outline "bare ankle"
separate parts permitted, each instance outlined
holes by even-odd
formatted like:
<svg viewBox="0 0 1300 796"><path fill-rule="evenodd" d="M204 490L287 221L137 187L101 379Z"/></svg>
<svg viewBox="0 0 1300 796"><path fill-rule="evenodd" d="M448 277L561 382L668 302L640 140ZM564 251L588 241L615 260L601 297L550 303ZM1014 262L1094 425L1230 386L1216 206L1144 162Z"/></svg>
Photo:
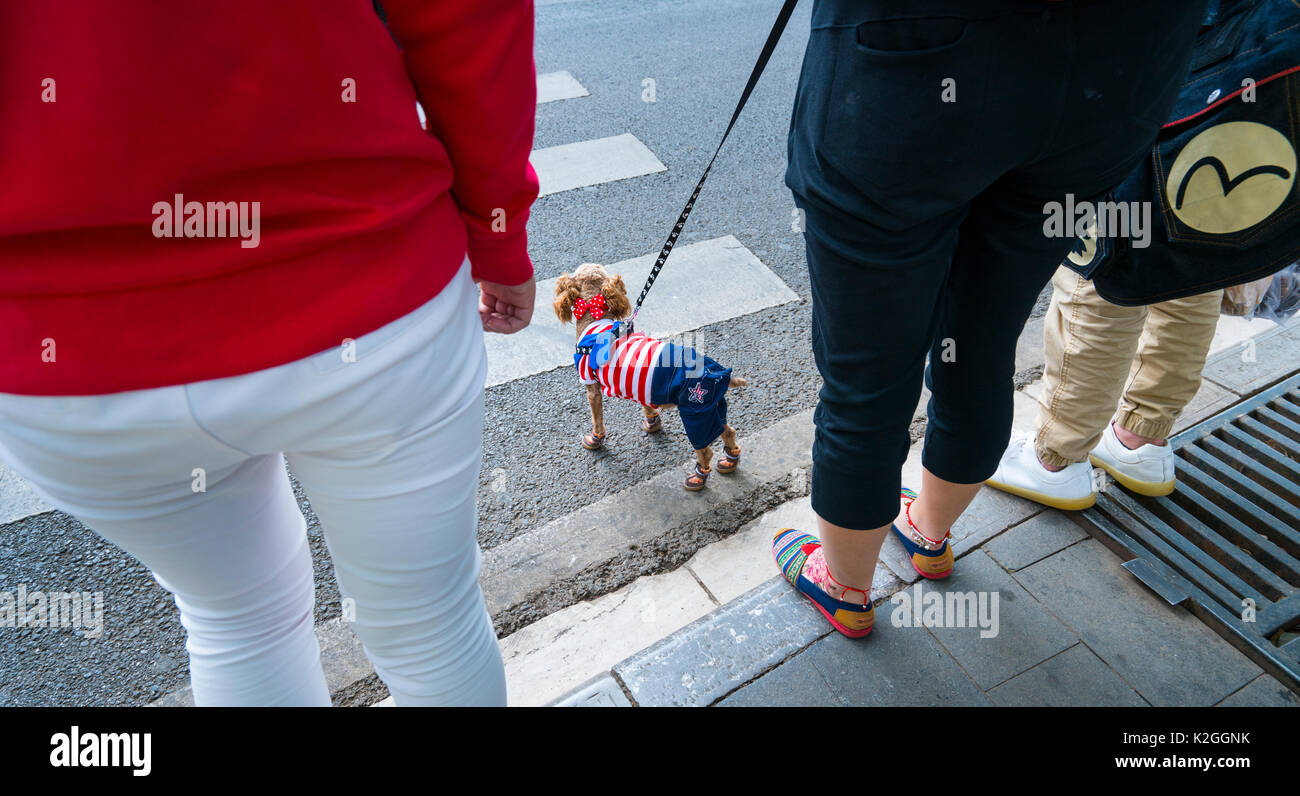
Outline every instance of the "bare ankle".
<svg viewBox="0 0 1300 796"><path fill-rule="evenodd" d="M845 585L834 579L828 571L825 583L819 584L826 593L833 598L841 601L865 604L870 601L869 585L866 589Z"/></svg>
<svg viewBox="0 0 1300 796"><path fill-rule="evenodd" d="M1145 445L1166 446L1168 443L1166 438L1156 438L1141 436L1116 423L1112 425L1117 439L1127 448L1132 449L1136 449Z"/></svg>
<svg viewBox="0 0 1300 796"><path fill-rule="evenodd" d="M829 565L825 558L825 548L819 548L808 558L803 572L821 589L832 598L843 601L864 604L870 602L870 582L862 586L839 580L830 572Z"/></svg>
<svg viewBox="0 0 1300 796"><path fill-rule="evenodd" d="M900 517L902 523L901 527L910 526L910 530L921 535L925 541L920 540L924 546L930 549L938 549L942 544L947 534L947 529L935 529L931 527L923 512L919 498L905 508Z"/></svg>

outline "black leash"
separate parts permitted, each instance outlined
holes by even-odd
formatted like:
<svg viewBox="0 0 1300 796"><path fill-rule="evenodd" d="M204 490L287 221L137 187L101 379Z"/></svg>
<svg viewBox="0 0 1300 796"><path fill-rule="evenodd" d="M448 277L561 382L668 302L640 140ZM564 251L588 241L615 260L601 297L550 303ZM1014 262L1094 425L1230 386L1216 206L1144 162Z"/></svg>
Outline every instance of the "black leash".
<svg viewBox="0 0 1300 796"><path fill-rule="evenodd" d="M633 332L633 323L647 295L663 267L690 215L713 165L766 66L799 0L784 0L784 3L750 76L720 142L662 248L650 273L633 310L624 327L624 333L630 336Z"/></svg>

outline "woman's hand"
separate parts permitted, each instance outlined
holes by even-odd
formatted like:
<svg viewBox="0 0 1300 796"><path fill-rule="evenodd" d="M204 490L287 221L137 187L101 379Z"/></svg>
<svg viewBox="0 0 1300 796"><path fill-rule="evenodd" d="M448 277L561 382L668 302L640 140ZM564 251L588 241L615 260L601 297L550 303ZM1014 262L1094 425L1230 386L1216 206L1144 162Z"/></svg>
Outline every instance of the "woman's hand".
<svg viewBox="0 0 1300 796"><path fill-rule="evenodd" d="M531 279L522 284L514 286L505 285L484 281L479 281L480 295L479 311L484 331L505 334L510 334L520 331L530 323L533 314L536 292L536 282Z"/></svg>

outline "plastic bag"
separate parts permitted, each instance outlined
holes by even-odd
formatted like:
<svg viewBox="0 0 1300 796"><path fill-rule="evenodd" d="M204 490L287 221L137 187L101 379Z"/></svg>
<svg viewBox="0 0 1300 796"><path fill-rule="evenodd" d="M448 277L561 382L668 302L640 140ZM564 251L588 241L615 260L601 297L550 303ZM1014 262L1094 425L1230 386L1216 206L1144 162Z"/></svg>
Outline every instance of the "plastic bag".
<svg viewBox="0 0 1300 796"><path fill-rule="evenodd" d="M1251 318L1266 294L1274 277L1270 275L1253 281L1226 288L1221 303L1221 313L1229 315Z"/></svg>
<svg viewBox="0 0 1300 796"><path fill-rule="evenodd" d="M1275 274L1267 291L1255 310L1254 316L1280 323L1300 311L1300 262L1296 262Z"/></svg>

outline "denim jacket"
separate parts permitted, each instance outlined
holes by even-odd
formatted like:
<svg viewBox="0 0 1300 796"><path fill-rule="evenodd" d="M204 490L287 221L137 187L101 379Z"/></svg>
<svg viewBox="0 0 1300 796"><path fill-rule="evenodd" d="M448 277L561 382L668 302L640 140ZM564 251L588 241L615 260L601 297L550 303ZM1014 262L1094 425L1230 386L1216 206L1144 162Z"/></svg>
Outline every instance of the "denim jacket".
<svg viewBox="0 0 1300 796"><path fill-rule="evenodd" d="M1300 258L1300 182L1296 175L1300 100L1300 8L1288 0L1211 0L1182 91L1146 162L1108 197L1117 202L1151 202L1154 229L1144 248L1125 238L1097 241L1096 255L1083 266L1077 256L1065 264L1093 280L1101 296L1120 305L1148 304L1196 294L1256 279L1277 271Z"/></svg>

